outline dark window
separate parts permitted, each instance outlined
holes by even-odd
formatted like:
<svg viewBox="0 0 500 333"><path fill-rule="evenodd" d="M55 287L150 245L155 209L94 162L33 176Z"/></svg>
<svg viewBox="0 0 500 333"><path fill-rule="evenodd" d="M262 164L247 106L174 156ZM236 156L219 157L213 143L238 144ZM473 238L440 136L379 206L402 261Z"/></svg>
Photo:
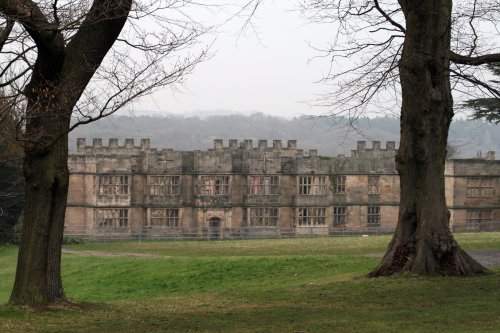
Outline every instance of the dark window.
<svg viewBox="0 0 500 333"><path fill-rule="evenodd" d="M155 196L171 196L180 195L180 176L148 176L148 180L149 194Z"/></svg>
<svg viewBox="0 0 500 333"><path fill-rule="evenodd" d="M161 208L159 209L150 209L150 225L153 226L178 227L179 227L180 218L179 217L179 208Z"/></svg>
<svg viewBox="0 0 500 333"><path fill-rule="evenodd" d="M129 176L125 175L100 175L98 178L98 195L129 195Z"/></svg>
<svg viewBox="0 0 500 333"><path fill-rule="evenodd" d="M326 225L326 208L298 208L298 226L322 226Z"/></svg>
<svg viewBox="0 0 500 333"><path fill-rule="evenodd" d="M483 177L484 178L476 177L467 178L467 198L489 197L493 197L493 178L489 178Z"/></svg>
<svg viewBox="0 0 500 333"><path fill-rule="evenodd" d="M379 226L381 221L380 211L380 207L378 206L369 206L368 209L367 220L367 224L370 226Z"/></svg>
<svg viewBox="0 0 500 333"><path fill-rule="evenodd" d="M492 210L487 210L473 209L471 210L467 210L467 217L466 215L468 229L472 230L481 229L482 225L486 225L491 224L493 220L492 219L493 214Z"/></svg>
<svg viewBox="0 0 500 333"><path fill-rule="evenodd" d="M252 226L276 226L278 221L278 208L268 207L263 208L250 208L249 225Z"/></svg>
<svg viewBox="0 0 500 333"><path fill-rule="evenodd" d="M342 206L337 206L333 207L333 222L335 226L341 226L346 224L346 207Z"/></svg>
<svg viewBox="0 0 500 333"><path fill-rule="evenodd" d="M299 195L327 195L327 176L299 176Z"/></svg>
<svg viewBox="0 0 500 333"><path fill-rule="evenodd" d="M199 193L201 195L213 196L224 195L229 195L229 176L200 176Z"/></svg>
<svg viewBox="0 0 500 333"><path fill-rule="evenodd" d="M346 176L336 176L336 183L333 190L334 190L334 193L339 194L345 194L346 192Z"/></svg>
<svg viewBox="0 0 500 333"><path fill-rule="evenodd" d="M96 226L98 229L105 228L127 228L129 225L128 209L96 209Z"/></svg>
<svg viewBox="0 0 500 333"><path fill-rule="evenodd" d="M249 176L249 195L277 195L279 192L279 178L276 176Z"/></svg>

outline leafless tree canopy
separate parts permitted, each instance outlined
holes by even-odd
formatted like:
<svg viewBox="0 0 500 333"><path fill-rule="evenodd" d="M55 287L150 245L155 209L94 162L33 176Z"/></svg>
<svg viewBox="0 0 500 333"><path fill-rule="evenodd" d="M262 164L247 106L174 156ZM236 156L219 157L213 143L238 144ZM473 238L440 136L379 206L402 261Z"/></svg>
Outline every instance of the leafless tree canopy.
<svg viewBox="0 0 500 333"><path fill-rule="evenodd" d="M88 86L83 92L74 110L72 128L110 114L122 108L133 100L166 85L182 82L186 75L192 71L195 65L207 57L208 44L204 44L200 37L210 29L195 21L186 13L193 4L185 1L158 1L148 0L135 3L126 25L117 41L97 70ZM23 107L24 94L31 77L37 54L36 41L29 33L30 28L49 33L62 32L64 45L70 45L78 30L95 23L94 20L105 20L106 16L90 19L86 16L90 9L91 1L56 1L26 1L8 1L0 6L4 13L9 13L9 6L14 6L18 11L17 15L36 15L25 11L35 13L40 17L30 23L37 26L14 24L12 19L3 19L0 37L0 87L5 92L1 103L17 106L17 111L24 113L22 121L26 121Z"/></svg>
<svg viewBox="0 0 500 333"><path fill-rule="evenodd" d="M200 20L211 15L226 15L227 20L236 19L242 20L242 30L251 26L251 18L261 1L257 0L225 2L216 0L205 2L170 0L142 0L134 2L125 27L104 60L98 67L89 84L83 91L73 111L71 130L79 125L88 123L113 113L141 97L167 86L175 90L175 85L182 84L187 74L191 73L197 64L209 58L209 49L215 38L216 23L208 24ZM20 128L24 128L27 118L25 96L39 50L36 46L37 42L30 33L30 29L49 34L62 33L64 45L70 45L77 32L86 26L91 26L99 20L107 20L106 15L92 18L88 15L93 3L89 0L51 0L33 1L20 0L16 1L3 1L0 5L0 53L0 89L4 92L1 103L8 105L20 115ZM23 17L32 16L29 20Z"/></svg>
<svg viewBox="0 0 500 333"><path fill-rule="evenodd" d="M405 33L405 19L401 10L401 1L369 0L301 0L300 5L303 15L312 22L331 25L336 34L326 47L318 47L321 56L331 59L331 66L329 72L321 81L330 87L328 93L319 96L315 103L330 108L333 114L347 116L353 121L363 115L378 112L398 115L401 106L398 64L400 60ZM461 106L462 100L484 96L500 98L500 92L488 83L488 74L485 64L500 61L499 48L499 30L500 4L493 0L480 1L474 0L455 1L452 16L452 52L450 53L452 86L455 92L455 107Z"/></svg>

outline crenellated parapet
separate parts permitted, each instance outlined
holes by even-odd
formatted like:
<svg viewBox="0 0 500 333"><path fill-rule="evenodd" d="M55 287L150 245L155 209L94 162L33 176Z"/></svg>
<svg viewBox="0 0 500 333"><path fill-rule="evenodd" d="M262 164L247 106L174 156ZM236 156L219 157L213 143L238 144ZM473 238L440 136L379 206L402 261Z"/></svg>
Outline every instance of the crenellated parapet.
<svg viewBox="0 0 500 333"><path fill-rule="evenodd" d="M269 145L268 139L261 139L257 140L257 145L254 145L254 139L245 139L240 142L236 139L228 139L228 145L224 147L224 140L220 139L214 139L214 145L213 150L239 150L237 149L249 150L297 150L297 140L288 140L286 147L284 149L282 140L272 140L272 145Z"/></svg>
<svg viewBox="0 0 500 333"><path fill-rule="evenodd" d="M224 146L224 140L215 138L213 148L205 151L194 151L200 154L214 154L214 156L220 156L221 151L231 153L237 152L262 153L277 153L281 156L285 157L308 158L315 158L319 156L317 149L302 150L298 148L297 140L286 140L286 147L281 140L276 139L271 141L264 139L258 139L255 146L254 139L245 139L241 141L234 139L228 140L228 144ZM133 138L127 138L121 145L117 138L110 138L105 145L102 138L92 138L92 145L87 145L87 140L84 138L78 138L76 155L138 155L143 152L148 152L153 154L166 155L173 154L175 150L168 148L161 149L151 148L150 139L146 138L140 140L140 144L136 146ZM366 157L370 158L393 157L397 152L394 141L387 141L385 149L382 149L380 141L373 141L371 149L366 148L366 141L358 141L357 146L357 150L352 150L351 157L361 158ZM488 152L489 156L494 156L494 152ZM339 155L340 158L345 155ZM183 151L176 151L179 153Z"/></svg>
<svg viewBox="0 0 500 333"><path fill-rule="evenodd" d="M320 156L317 149L310 149L306 151L298 148L297 140L286 140L286 147L281 140L272 140L260 139L254 145L254 140L250 139L241 140L230 139L225 146L223 139L215 139L212 150L178 151L168 148L161 149L151 148L150 139L141 139L140 145L136 146L133 139L125 139L121 145L117 138L110 138L107 145L103 145L103 140L99 138L92 139L92 145L88 147L85 139L79 138L77 142L77 153L70 156L68 162L72 170L94 172L112 172L115 166L117 171L128 169L132 172L144 172L154 174L210 173L214 174L237 173L263 174L292 173L309 173L330 174L334 168L338 173L371 173L376 172L395 173L394 157L397 152L394 141L387 142L385 148L381 148L381 141L373 141L371 149L366 148L366 142L358 141L357 150L353 150L351 156L340 155L336 157L330 157Z"/></svg>
<svg viewBox="0 0 500 333"><path fill-rule="evenodd" d="M387 141L385 148L381 148L381 141L372 141L372 149L366 147L366 141L357 141L357 150L351 150L351 156L361 158L394 158L397 153L396 145L394 141Z"/></svg>
<svg viewBox="0 0 500 333"><path fill-rule="evenodd" d="M140 139L140 145L136 146L133 138L126 138L121 146L116 138L110 138L107 145L103 144L103 138L93 138L92 145L88 146L85 138L77 138L77 154L95 155L100 154L121 154L128 155L140 153L141 151L150 150L150 139Z"/></svg>

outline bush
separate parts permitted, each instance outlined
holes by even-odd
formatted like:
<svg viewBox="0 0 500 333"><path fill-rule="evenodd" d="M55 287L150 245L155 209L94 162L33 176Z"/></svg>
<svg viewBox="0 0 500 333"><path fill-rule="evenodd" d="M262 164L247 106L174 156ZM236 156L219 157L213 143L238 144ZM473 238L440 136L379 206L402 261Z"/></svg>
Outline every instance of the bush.
<svg viewBox="0 0 500 333"><path fill-rule="evenodd" d="M16 243L16 225L24 207L24 182L22 176L22 172L20 168L0 165L0 197L2 198L0 202L0 244L11 243Z"/></svg>
<svg viewBox="0 0 500 333"><path fill-rule="evenodd" d="M65 245L74 245L85 244L85 240L83 238L77 237L64 237L63 240L62 244Z"/></svg>

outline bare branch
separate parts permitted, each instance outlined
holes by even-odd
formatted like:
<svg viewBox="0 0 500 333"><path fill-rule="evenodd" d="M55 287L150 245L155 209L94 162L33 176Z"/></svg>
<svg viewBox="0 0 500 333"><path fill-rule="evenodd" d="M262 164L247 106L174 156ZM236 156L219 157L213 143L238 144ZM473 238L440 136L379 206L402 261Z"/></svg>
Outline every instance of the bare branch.
<svg viewBox="0 0 500 333"><path fill-rule="evenodd" d="M405 28L400 24L396 22L381 8L378 0L374 0L375 6L375 7L380 14L390 23L394 26L400 31L404 33L406 32Z"/></svg>
<svg viewBox="0 0 500 333"><path fill-rule="evenodd" d="M0 12L7 16L10 19L20 23L24 26L35 42L39 45L43 45L44 48L50 49L55 47L59 49L62 39L56 32L54 25L50 23L37 4L30 0L19 0L15 1L9 0L11 1L0 1ZM54 37L59 36L59 39Z"/></svg>
<svg viewBox="0 0 500 333"><path fill-rule="evenodd" d="M10 19L7 19L5 28L1 28L0 31L0 50L1 52L4 46L7 41L10 34L14 25L14 21Z"/></svg>
<svg viewBox="0 0 500 333"><path fill-rule="evenodd" d="M500 63L500 53L488 54L474 57L468 56L464 56L456 53L452 51L450 54L450 61L455 62L453 63L472 66L477 66L486 64L491 63Z"/></svg>
<svg viewBox="0 0 500 333"><path fill-rule="evenodd" d="M56 28L60 26L60 20L58 14L58 10L57 6L58 0L54 0L54 2L52 6L53 8L53 16Z"/></svg>

